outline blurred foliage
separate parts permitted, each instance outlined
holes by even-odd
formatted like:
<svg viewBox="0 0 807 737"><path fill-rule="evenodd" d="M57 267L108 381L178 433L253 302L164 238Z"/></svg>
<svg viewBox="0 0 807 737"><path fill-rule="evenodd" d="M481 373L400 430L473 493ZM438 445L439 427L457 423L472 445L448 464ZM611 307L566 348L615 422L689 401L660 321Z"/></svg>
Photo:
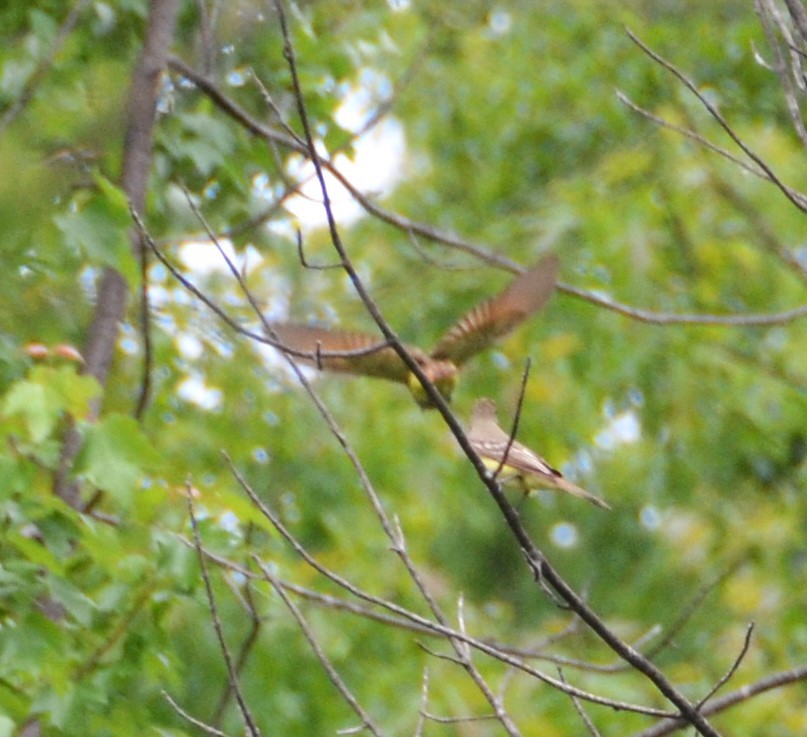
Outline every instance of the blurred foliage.
<svg viewBox="0 0 807 737"><path fill-rule="evenodd" d="M93 286L103 266L116 266L134 286L139 274L126 248L127 208L118 191L128 80L142 42L147 2L91 3L14 120L0 131L0 204L3 310L0 314L0 510L0 734L37 716L46 735L195 734L163 698L164 689L195 717L240 733L191 538L186 496L193 493L201 537L211 551L257 573L256 554L284 581L342 598L346 592L310 570L247 499L221 455L222 450L307 549L357 586L423 613L424 604L378 524L349 460L281 360L223 325L160 265L151 267L154 398L141 424L130 418L141 382L142 348L133 299L98 422L87 419L102 390L50 348L84 343L94 307ZM359 155L344 116L361 91L365 114L388 102L407 143L391 192L370 195L383 206L527 265L549 248L561 255L564 282L637 308L666 313L776 313L804 303L804 273L776 255L787 249L804 263L804 218L778 191L675 133L661 129L619 104L616 88L645 109L729 147L726 136L677 82L629 41L625 27L692 77L750 144L793 188L807 189L803 152L790 124L777 78L754 58L766 42L750 2L461 2L429 3L316 1L289 8L303 88L314 130L329 150ZM725 691L805 663L807 330L803 319L770 327L650 326L561 292L540 316L468 366L454 401L462 418L481 394L496 397L509 424L526 356L533 360L518 437L614 506L610 514L547 493L521 503L520 514L554 564L621 636L632 642L659 626L657 640L692 606L691 617L654 660L695 701L708 691L737 657L748 622L757 623L750 651ZM246 326L259 324L185 198L184 188L214 231L226 236L250 289L270 315L362 328L372 325L342 272L302 269L293 230L302 225L306 258L321 265L335 260L326 231L294 218L286 187L300 158L248 134L179 74L164 77L146 216L150 232L190 279ZM400 386L324 376L313 382L361 460L388 513L399 518L409 552L451 622L462 594L466 627L478 636L540 650L578 660L611 664L613 656L581 627L562 637L571 620L537 589L504 523L436 413L422 413ZM242 677L243 693L264 733L319 735L356 724L272 587L214 565L210 574L226 639L235 653L249 641ZM490 708L460 668L417 647L442 649L426 636L295 598L328 656L365 708L391 733L412 731L420 708L444 716L486 715ZM468 308L506 283L508 277L444 247L366 217L345 223L341 237L384 314L403 338L428 347ZM174 52L211 79L257 121L277 126L277 112L300 133L276 16L265 2L185 3ZM0 8L0 115L11 110L51 48L67 8L62 3L9 1ZM578 735L582 726L566 696L477 655L494 691L506 685L508 709L525 735ZM732 735L805 734L805 689L801 684L751 700L714 720ZM78 513L51 494L61 443L70 425L85 439L75 472L102 519ZM573 684L617 699L665 705L637 674L605 675L566 668ZM602 733L640 731L648 718L589 706ZM442 727L455 734L500 734L492 721ZM212 46L205 46L199 12L215 7ZM429 702L420 704L424 667L430 673ZM47 356L31 359L34 340L49 348Z"/></svg>

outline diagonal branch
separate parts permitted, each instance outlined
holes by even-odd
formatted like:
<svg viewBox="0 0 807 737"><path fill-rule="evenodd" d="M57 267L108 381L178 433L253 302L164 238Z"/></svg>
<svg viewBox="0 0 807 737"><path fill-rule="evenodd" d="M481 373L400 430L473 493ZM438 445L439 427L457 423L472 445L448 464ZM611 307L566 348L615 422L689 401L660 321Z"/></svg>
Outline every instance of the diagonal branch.
<svg viewBox="0 0 807 737"><path fill-rule="evenodd" d="M207 566L206 558L202 551L201 538L194 510L192 494L188 493L186 497L193 535L193 540L200 566L201 573L215 634L227 668L229 684L235 697L238 708L250 737L260 737L260 733L243 695L240 685L239 675L228 646L226 642L215 599Z"/></svg>
<svg viewBox="0 0 807 737"><path fill-rule="evenodd" d="M592 304L612 311L639 322L658 325L687 325L768 326L788 323L807 316L807 304L780 313L742 315L682 314L659 312L630 306L596 292L558 282L557 290ZM343 186L367 213L413 237L420 237L467 254L483 262L512 273L520 273L524 268L505 256L470 242L453 233L411 219L383 208L356 188L344 174L328 159L318 157L319 164ZM208 96L211 101L253 135L307 156L308 150L300 147L294 139L283 132L257 121L227 95L212 81L194 70L177 57L170 57L169 66L184 76Z"/></svg>
<svg viewBox="0 0 807 737"><path fill-rule="evenodd" d="M539 581L548 583L575 612L602 640L638 671L643 674L680 710L682 717L706 737L718 737L719 733L698 710L663 674L657 667L622 641L565 581L533 543L522 524L516 512L506 499L495 479L490 477L482 461L472 448L465 433L439 393L399 341L370 297L352 264L341 240L331 207L322 167L315 147L297 74L295 57L281 0L275 0L284 39L284 54L289 64L296 101L308 148L308 153L314 165L320 185L332 243L344 265L345 270L363 304L392 347L420 382L496 502L527 559L528 564ZM504 727L512 734L517 733L496 697L491 694L491 703Z"/></svg>
<svg viewBox="0 0 807 737"><path fill-rule="evenodd" d="M357 598L380 607L425 628L435 635L449 638L464 643L485 654L517 669L563 692L587 701L616 709L657 717L670 717L669 711L622 702L592 694L553 678L482 640L472 637L445 624L430 620L395 603L373 595L359 588L315 559L290 532L276 514L247 482L225 453L225 458L236 481L245 492L255 506L299 556L315 571Z"/></svg>
<svg viewBox="0 0 807 737"><path fill-rule="evenodd" d="M626 29L629 38L648 56L678 79L698 100L701 104L741 151L763 171L767 179L777 187L799 210L807 212L807 198L801 193L787 185L776 173L768 163L745 142L728 122L713 103L698 88L696 84L673 64L651 49L633 33L630 29Z"/></svg>
<svg viewBox="0 0 807 737"><path fill-rule="evenodd" d="M381 737L383 733L364 709L342 679L318 642L313 632L295 603L291 600L283 587L267 565L258 559L256 560L266 579L272 586L294 618L312 650L331 681L345 700L361 719L363 728L368 730L377 737Z"/></svg>
<svg viewBox="0 0 807 737"><path fill-rule="evenodd" d="M702 711L704 715L711 716L763 693L789 685L807 680L807 666L801 666L790 670L771 675L756 682L742 687L733 692L704 705ZM634 737L661 737L686 728L689 724L680 718L672 720L663 720L650 728L634 734Z"/></svg>

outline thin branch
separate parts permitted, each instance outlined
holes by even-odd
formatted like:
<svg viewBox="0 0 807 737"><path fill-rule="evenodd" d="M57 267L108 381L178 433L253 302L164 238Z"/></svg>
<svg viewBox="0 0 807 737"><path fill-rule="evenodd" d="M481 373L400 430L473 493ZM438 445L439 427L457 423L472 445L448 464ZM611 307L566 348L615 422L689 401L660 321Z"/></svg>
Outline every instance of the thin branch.
<svg viewBox="0 0 807 737"><path fill-rule="evenodd" d="M784 0L790 14L802 38L807 41L807 13L802 3L795 0Z"/></svg>
<svg viewBox="0 0 807 737"><path fill-rule="evenodd" d="M807 212L807 199L804 195L785 184L763 158L753 151L726 120L713 103L698 88L696 84L674 65L652 50L629 29L626 29L628 36L647 56L672 74L693 94L712 117L727 134L739 149L761 169L770 182L774 184L799 210Z"/></svg>
<svg viewBox="0 0 807 737"><path fill-rule="evenodd" d="M286 134L295 141L298 147L305 148L305 142L296 132L285 119L281 111L271 96L267 88L254 69L250 69L250 75L254 81L259 91L264 102L274 114L278 123ZM277 167L282 171L282 166Z"/></svg>
<svg viewBox="0 0 807 737"><path fill-rule="evenodd" d="M248 577L245 584L245 593L243 597L239 597L249 615L250 627L239 648L235 664L236 673L240 675L243 671L249 656L258 640L262 624L262 620L258 613L252 595L250 580ZM229 680L225 685L211 720L213 724L218 726L221 722L226 708L233 694L232 687Z"/></svg>
<svg viewBox="0 0 807 737"><path fill-rule="evenodd" d="M199 18L199 53L205 73L210 73L213 68L217 52L216 37L215 30L220 3L215 1L210 4L213 6L212 13L208 10L206 0L196 0L196 4Z"/></svg>
<svg viewBox="0 0 807 737"><path fill-rule="evenodd" d="M640 322L657 325L692 325L748 327L764 327L785 324L807 316L807 304L785 311L776 313L736 314L726 315L661 313L628 306L595 292L591 292L563 283L557 283L558 290L577 297L591 304L602 307Z"/></svg>
<svg viewBox="0 0 807 737"><path fill-rule="evenodd" d="M206 558L202 551L201 539L196 518L194 511L192 494L188 493L186 496L193 537L205 590L214 630L226 665L230 686L234 695L241 715L251 737L260 737L260 732L256 725L241 691L238 674L224 636L207 567Z"/></svg>
<svg viewBox="0 0 807 737"><path fill-rule="evenodd" d="M749 649L754 626L751 622L747 627L742 646L738 654L730 667L727 671L698 703L698 707L702 708L706 702L710 700L715 693L733 677Z"/></svg>
<svg viewBox="0 0 807 737"><path fill-rule="evenodd" d="M278 579L279 584L287 591L321 606L345 612L395 628L441 638L446 636L446 631L421 618L412 612L362 594L362 599L385 607L396 612L406 612L406 616L391 616L350 601L314 590L289 581ZM519 667L516 658L525 659L532 658L587 671L609 673L623 670L628 666L620 662L618 667L584 662L560 656L547 655L485 640L485 654L529 675L537 675L532 670ZM236 563L222 557L203 547L203 555L218 566L250 579L263 577ZM568 636L569 632L575 629L579 620L574 619L564 631L546 638L546 645ZM636 711L633 705L609 703L605 705L622 710ZM181 535L176 535L177 539L188 547L194 547L194 543ZM652 630L631 645L638 649L643 639L652 635ZM443 657L420 643L420 647L436 657ZM467 637L463 641L476 648L476 639ZM638 713L660 716L658 712L646 712L639 707ZM328 573L320 572L328 578ZM458 635L452 631L452 636Z"/></svg>
<svg viewBox="0 0 807 737"><path fill-rule="evenodd" d="M421 694L421 703L418 720L413 737L422 737L425 724L425 719L424 715L428 703L429 683L429 673L428 668L424 668L422 681Z"/></svg>
<svg viewBox="0 0 807 737"><path fill-rule="evenodd" d="M338 691L361 720L363 727L367 729L377 737L381 737L383 733L370 716L363 708L342 679L318 642L313 632L297 606L288 596L276 577L271 571L269 566L265 565L260 559L255 558L256 562L261 569L266 579L272 586L294 618L320 664Z"/></svg>
<svg viewBox="0 0 807 737"><path fill-rule="evenodd" d="M565 685L561 682L530 666L522 661L499 650L488 643L460 632L444 624L432 621L392 602L372 595L356 586L343 577L329 569L314 558L290 532L272 509L265 501L246 481L226 453L222 453L236 481L264 517L270 522L280 535L310 567L335 584L357 598L385 609L427 629L433 634L465 642L484 654L513 667L565 693L576 696L587 701L610 707L620 711L628 711L655 717L670 717L670 712L613 700L589 693L575 687Z"/></svg>
<svg viewBox="0 0 807 737"><path fill-rule="evenodd" d="M619 302L596 292L585 290L559 282L557 290L640 322L659 325L715 325L738 326L769 326L788 323L807 315L807 305L783 312L770 314L731 315L691 314L680 315L636 308ZM412 236L417 236L468 254L483 262L512 273L522 273L523 267L505 256L471 243L455 234L413 220L385 209L363 195L330 161L319 158L322 167L328 170L365 211L384 222ZM185 76L207 95L216 105L254 135L276 143L299 153L308 154L287 135L255 120L226 95L211 81L197 73L178 58L170 57L169 66Z"/></svg>
<svg viewBox="0 0 807 737"><path fill-rule="evenodd" d="M135 409L134 416L136 420L141 420L150 401L152 389L152 376L154 359L151 318L151 309L149 285L149 249L141 242L137 250L140 267L140 279L139 321L143 344L143 352L141 368L141 380L139 394Z"/></svg>
<svg viewBox="0 0 807 737"><path fill-rule="evenodd" d="M422 624L417 621L417 616L410 612L406 618L388 615L335 596L319 592L282 579L277 579L279 583L288 591L316 604L336 610L343 611L390 626L421 634L440 637L445 636L440 632L435 630L431 624ZM207 559L223 569L231 571L245 577L249 580L263 580L262 576L232 561L222 557L203 547L202 550ZM183 544L189 547L195 547L194 543L183 536L178 534L174 536Z"/></svg>
<svg viewBox="0 0 807 737"><path fill-rule="evenodd" d="M492 721L496 719L495 714L476 716L454 717L441 717L424 710L420 714L425 718L439 724L444 724L448 725L453 724L459 724Z"/></svg>
<svg viewBox="0 0 807 737"><path fill-rule="evenodd" d="M282 0L275 0L284 44L284 56L288 62L298 113L305 137L308 155L314 166L319 184L331 241L342 263L345 272L366 309L394 350L419 382L428 396L447 420L459 425L442 396L390 327L369 294L348 256L337 227L321 163L314 141L297 69L295 53L288 26ZM497 718L507 733L513 737L520 735L518 728L469 658L464 657L464 668L495 712ZM395 549L409 574L435 617L444 625L446 621L402 545L398 544ZM373 500L377 515L385 531L393 542L403 537L394 535L381 506ZM462 650L452 641L453 645L462 658Z"/></svg>
<svg viewBox="0 0 807 737"><path fill-rule="evenodd" d="M401 359L420 382L434 404L499 507L538 580L546 581L604 642L650 680L680 711L684 719L706 737L718 737L719 733L698 711L694 706L664 675L656 666L624 643L562 578L534 544L521 523L517 513L506 499L495 480L489 477L482 461L472 448L464 432L442 397L404 347L386 322L368 293L348 257L338 231L331 207L322 167L314 142L297 73L295 57L281 0L275 1L284 40L284 55L288 61L298 111L305 135L309 155L317 173L332 243L344 265L345 271L368 312ZM509 734L518 734L516 729L494 694L489 693L481 679L477 683L496 711L497 716ZM469 669L469 674L474 678L474 671Z"/></svg>
<svg viewBox="0 0 807 737"><path fill-rule="evenodd" d="M165 691L161 691L162 695L173 709L184 719L194 726L202 730L206 733L215 737L228 737L227 734L195 718L179 706L177 702Z"/></svg>
<svg viewBox="0 0 807 737"><path fill-rule="evenodd" d="M345 268L343 264L339 263L319 265L308 262L305 256L303 244L303 239L301 231L297 228L296 231L296 240L298 255L302 266L307 269L324 271L325 270L340 269Z"/></svg>
<svg viewBox="0 0 807 737"><path fill-rule="evenodd" d="M386 348L390 345L379 336L379 342L369 347L342 351L329 351L319 350L312 352L297 350L268 335L271 330L271 326L259 309L256 301L252 298L252 310L258 310L258 314L264 326L264 333L257 333L245 328L192 282L162 253L148 232L141 217L134 209L130 209L130 214L149 247L174 278L188 291L203 303L229 327L237 333L251 340L271 346L287 357L295 357L319 363L319 359L335 357L352 357L370 355ZM232 272L241 277L233 262L227 257L215 236L194 204L190 205L197 216L204 223L211 241L219 250ZM297 374L298 379L303 375Z"/></svg>
<svg viewBox="0 0 807 737"><path fill-rule="evenodd" d="M447 662L454 665L463 666L464 662L462 658L458 656L439 652L435 650L423 643L419 642L417 644L420 649L435 659Z"/></svg>
<svg viewBox="0 0 807 737"><path fill-rule="evenodd" d="M694 141L705 148L717 154L738 166L750 175L769 181L764 172L742 160L723 147L713 143L694 130L672 123L640 106L618 89L616 93L617 97L622 103L635 112L661 127L665 128Z"/></svg>
<svg viewBox="0 0 807 737"><path fill-rule="evenodd" d="M498 477L505 465L518 431L528 377L531 365L531 359L528 357L525 362L525 366L522 374L516 408L504 452L493 475L494 479Z"/></svg>
<svg viewBox="0 0 807 737"><path fill-rule="evenodd" d="M714 700L704 706L702 712L707 717L724 711L729 708L760 694L789 685L803 681L807 681L807 666L802 666L797 668L772 675L760 680L755 683L744 686L725 696ZM688 723L679 718L671 720L663 720L650 728L634 734L634 737L663 737L669 734L687 727Z"/></svg>
<svg viewBox="0 0 807 737"><path fill-rule="evenodd" d="M594 737L602 737L591 719L584 709L582 705L576 697L570 697L575 710L580 717L584 724L588 733ZM562 669L559 666L558 670L559 678L564 682L566 682Z"/></svg>

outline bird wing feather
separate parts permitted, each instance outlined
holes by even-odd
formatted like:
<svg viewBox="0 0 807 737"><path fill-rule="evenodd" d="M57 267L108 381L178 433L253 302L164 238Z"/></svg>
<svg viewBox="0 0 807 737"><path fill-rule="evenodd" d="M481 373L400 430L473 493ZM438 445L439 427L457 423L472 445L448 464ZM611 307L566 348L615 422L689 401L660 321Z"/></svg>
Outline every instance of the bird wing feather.
<svg viewBox="0 0 807 737"><path fill-rule="evenodd" d="M292 323L272 323L270 327L280 343L293 351L309 354L308 356L292 356L305 364L330 371L370 376L406 384L410 372L397 353L380 338L369 334L328 329ZM420 362L428 361L423 351L413 346L404 346L414 359ZM355 355L328 355L336 353L355 353Z"/></svg>
<svg viewBox="0 0 807 737"><path fill-rule="evenodd" d="M460 319L441 339L431 353L433 359L448 360L460 365L489 346L497 339L507 334L546 303L554 291L557 279L558 263L557 255L551 254L541 259L536 265L513 280L505 290L497 295L480 303Z"/></svg>

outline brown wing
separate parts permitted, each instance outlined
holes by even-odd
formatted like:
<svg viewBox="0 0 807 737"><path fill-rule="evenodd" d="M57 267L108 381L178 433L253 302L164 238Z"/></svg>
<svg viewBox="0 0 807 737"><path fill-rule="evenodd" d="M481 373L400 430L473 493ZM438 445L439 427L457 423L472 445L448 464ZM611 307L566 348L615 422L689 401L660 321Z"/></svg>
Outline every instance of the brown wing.
<svg viewBox="0 0 807 737"><path fill-rule="evenodd" d="M291 323L271 323L271 328L277 337L278 341L293 351L310 354L306 357L292 356L297 360L307 364L330 371L370 376L407 384L409 375L409 370L392 348L384 345L384 341L375 336L367 334L327 329ZM419 348L406 346L414 359L424 362L428 360ZM354 353L358 355L331 355L335 353ZM374 346L381 346L376 350L372 350Z"/></svg>
<svg viewBox="0 0 807 737"><path fill-rule="evenodd" d="M462 318L444 335L430 355L435 359L450 360L459 365L489 346L498 338L508 333L547 302L555 289L557 277L558 259L553 253L541 259L536 265L516 278L503 292L479 304Z"/></svg>

